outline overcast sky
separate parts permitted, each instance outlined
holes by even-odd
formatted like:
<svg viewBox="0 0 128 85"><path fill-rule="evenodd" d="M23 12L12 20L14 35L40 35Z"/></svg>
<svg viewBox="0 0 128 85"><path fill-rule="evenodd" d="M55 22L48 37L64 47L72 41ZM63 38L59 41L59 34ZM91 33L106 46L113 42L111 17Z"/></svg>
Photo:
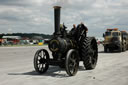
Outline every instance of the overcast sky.
<svg viewBox="0 0 128 85"><path fill-rule="evenodd" d="M72 24L79 24L80 22L84 22L88 28L89 29L89 33L88 34L92 36L102 36L103 32L108 28L118 28L121 30L127 30L128 32L128 1L126 0L0 0L0 33L15 33L19 32L26 33L37 33L52 34L54 31L54 18L53 13L54 15L53 7L54 5L58 5L62 6L61 13L61 23L65 23L69 30L72 28Z"/></svg>

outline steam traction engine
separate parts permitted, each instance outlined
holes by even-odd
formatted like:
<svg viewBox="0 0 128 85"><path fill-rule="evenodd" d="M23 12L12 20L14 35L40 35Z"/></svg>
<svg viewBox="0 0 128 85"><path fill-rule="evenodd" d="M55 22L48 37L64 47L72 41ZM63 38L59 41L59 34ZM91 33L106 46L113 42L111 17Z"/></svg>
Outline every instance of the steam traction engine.
<svg viewBox="0 0 128 85"><path fill-rule="evenodd" d="M77 41L75 37L68 33L67 34L66 27L63 25L64 26L60 27L60 6L54 6L55 26L55 31L53 35L53 37L49 42L48 46L50 50L52 53L52 59L49 55L48 51L45 49L39 49L36 53L34 57L34 67L37 72L41 74L46 72L48 70L49 66L49 65L60 66L61 68L65 68L66 71L69 76L73 76L77 73L79 66L79 62L82 61L83 61L84 67L88 70L94 69L96 65L98 56L98 50L96 40L94 37L86 37L86 31L83 29L79 28L79 29L77 28L79 32L74 34L77 35Z"/></svg>

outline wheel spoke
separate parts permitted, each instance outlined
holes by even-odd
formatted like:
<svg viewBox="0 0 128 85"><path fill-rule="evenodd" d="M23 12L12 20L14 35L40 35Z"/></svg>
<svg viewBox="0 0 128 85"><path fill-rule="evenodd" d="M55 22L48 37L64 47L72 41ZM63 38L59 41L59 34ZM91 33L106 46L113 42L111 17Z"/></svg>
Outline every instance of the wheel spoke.
<svg viewBox="0 0 128 85"><path fill-rule="evenodd" d="M70 58L72 62L75 62L76 58L75 60L75 55L73 53Z"/></svg>
<svg viewBox="0 0 128 85"><path fill-rule="evenodd" d="M76 71L77 65L75 62L72 66L71 72L72 74Z"/></svg>
<svg viewBox="0 0 128 85"><path fill-rule="evenodd" d="M41 65L40 63L38 67L40 70Z"/></svg>
<svg viewBox="0 0 128 85"><path fill-rule="evenodd" d="M42 58L39 54L38 57L39 60L42 59Z"/></svg>
<svg viewBox="0 0 128 85"><path fill-rule="evenodd" d="M37 64L40 64L39 60L38 59Z"/></svg>
<svg viewBox="0 0 128 85"><path fill-rule="evenodd" d="M73 66L71 64L70 68L69 68L71 73L73 74Z"/></svg>
<svg viewBox="0 0 128 85"><path fill-rule="evenodd" d="M42 52L43 51L39 52L39 54L38 55L42 57Z"/></svg>
<svg viewBox="0 0 128 85"><path fill-rule="evenodd" d="M71 54L71 57L69 58L72 62L73 59L73 56Z"/></svg>
<svg viewBox="0 0 128 85"><path fill-rule="evenodd" d="M43 57L46 56L45 52L43 52Z"/></svg>
<svg viewBox="0 0 128 85"><path fill-rule="evenodd" d="M44 68L44 64L42 64L41 70L42 72Z"/></svg>

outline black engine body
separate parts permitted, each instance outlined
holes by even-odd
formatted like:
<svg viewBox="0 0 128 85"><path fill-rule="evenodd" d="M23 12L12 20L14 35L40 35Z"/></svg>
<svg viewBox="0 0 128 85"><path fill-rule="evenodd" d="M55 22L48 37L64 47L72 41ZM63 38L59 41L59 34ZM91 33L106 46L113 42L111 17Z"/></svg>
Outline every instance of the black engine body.
<svg viewBox="0 0 128 85"><path fill-rule="evenodd" d="M68 51L68 50L72 49L76 49L77 47L76 42L73 37L73 36L68 33L67 33L65 25L63 24L61 28L60 25L60 8L62 7L56 6L54 8L54 13L55 17L54 21L55 19L54 23L55 21L55 28L54 26L55 30L55 33L54 31L53 37L49 42L48 46L51 52L52 52L53 58L55 60L61 60L65 57L64 56Z"/></svg>

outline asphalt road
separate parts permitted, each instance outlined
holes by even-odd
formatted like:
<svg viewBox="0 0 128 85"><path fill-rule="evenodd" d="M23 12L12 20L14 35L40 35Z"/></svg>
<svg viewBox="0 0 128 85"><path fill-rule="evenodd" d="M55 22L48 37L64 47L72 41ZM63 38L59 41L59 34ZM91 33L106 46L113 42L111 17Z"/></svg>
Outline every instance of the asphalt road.
<svg viewBox="0 0 128 85"><path fill-rule="evenodd" d="M64 69L60 69L59 67L55 67L51 66L47 72L43 75L39 75L34 71L33 62L34 54L38 49L43 48L47 48L46 46L40 47L41 46L38 46L34 47L0 47L0 85L128 85L128 51L120 53L114 52L116 53L104 53L103 50L103 46L99 46L99 54L98 52L99 57L97 65L95 69L93 70L85 70L81 61L80 66L78 73L77 72L76 76L70 77L69 78Z"/></svg>

